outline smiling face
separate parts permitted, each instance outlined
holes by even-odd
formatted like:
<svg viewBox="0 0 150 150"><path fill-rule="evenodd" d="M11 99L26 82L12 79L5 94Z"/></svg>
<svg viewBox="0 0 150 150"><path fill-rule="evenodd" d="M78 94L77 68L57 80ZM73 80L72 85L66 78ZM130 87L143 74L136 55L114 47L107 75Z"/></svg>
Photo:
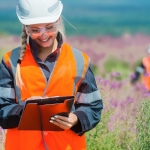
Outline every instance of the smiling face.
<svg viewBox="0 0 150 150"><path fill-rule="evenodd" d="M25 26L27 34L34 40L36 41L39 46L44 48L49 47L52 45L57 35L59 28L59 20L54 23L51 23L37 24Z"/></svg>

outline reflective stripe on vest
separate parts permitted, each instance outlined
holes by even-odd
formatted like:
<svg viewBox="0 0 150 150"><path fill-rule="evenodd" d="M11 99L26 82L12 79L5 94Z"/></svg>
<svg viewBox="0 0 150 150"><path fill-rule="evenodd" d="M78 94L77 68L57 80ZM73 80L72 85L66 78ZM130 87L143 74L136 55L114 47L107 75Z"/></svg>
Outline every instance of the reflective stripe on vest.
<svg viewBox="0 0 150 150"><path fill-rule="evenodd" d="M148 90L150 91L150 57L144 57L143 60L143 64L146 70L146 74L144 75L143 76L143 81L142 79L143 83L147 89Z"/></svg>
<svg viewBox="0 0 150 150"><path fill-rule="evenodd" d="M55 64L49 80L47 81L41 69L35 61L30 49L29 44L26 48L25 54L20 66L21 74L22 79L25 87L20 90L17 87L16 91L20 94L15 94L20 97L17 98L21 101L22 99L23 101L32 96L59 96L74 95L76 94L80 84L85 75L89 65L89 57L85 54L75 49L72 49L68 44L63 44L61 49L60 54ZM44 146L42 142L42 136L40 131L18 131L16 127L15 129L8 130L6 137L6 150L12 149L31 150L45 150ZM86 149L85 139L84 135L80 137L76 134L70 130L67 130L62 132L43 132L44 136L44 140L49 148L50 149L61 150L65 150L69 148L72 150L79 150ZM19 53L19 48L14 50L13 50L9 60L14 75L15 77L15 69L18 59L15 55ZM15 138L13 137L15 133Z"/></svg>
<svg viewBox="0 0 150 150"><path fill-rule="evenodd" d="M16 97L17 101L20 101L21 100L20 91L18 87L17 87L15 83L16 83L15 80L15 75L16 71L17 61L19 59L20 51L21 48L19 47L17 48L12 51L5 54L3 59L7 65L12 71L14 79L14 85ZM8 57L9 55L9 59Z"/></svg>

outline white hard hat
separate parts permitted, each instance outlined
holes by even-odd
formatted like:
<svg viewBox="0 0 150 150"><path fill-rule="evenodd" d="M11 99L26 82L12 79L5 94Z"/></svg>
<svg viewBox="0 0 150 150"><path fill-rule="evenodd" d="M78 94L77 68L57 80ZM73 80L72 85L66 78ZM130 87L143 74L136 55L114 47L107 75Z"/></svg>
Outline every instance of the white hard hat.
<svg viewBox="0 0 150 150"><path fill-rule="evenodd" d="M35 24L46 23L50 23L54 22L58 20L61 14L63 7L61 1L57 0L19 0L18 4L16 8L16 12L19 19L22 24L27 25Z"/></svg>
<svg viewBox="0 0 150 150"><path fill-rule="evenodd" d="M150 53L150 43L147 50L148 53Z"/></svg>

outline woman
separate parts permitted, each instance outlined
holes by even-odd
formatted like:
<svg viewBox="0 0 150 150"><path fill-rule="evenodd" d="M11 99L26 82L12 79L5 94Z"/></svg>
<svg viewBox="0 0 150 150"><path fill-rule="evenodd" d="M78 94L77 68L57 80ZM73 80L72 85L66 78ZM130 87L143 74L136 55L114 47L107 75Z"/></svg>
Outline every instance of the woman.
<svg viewBox="0 0 150 150"><path fill-rule="evenodd" d="M5 54L0 65L0 126L5 129L7 129L5 144L5 150L86 150L86 145L84 133L89 130L95 127L100 120L100 116L103 106L99 90L97 88L94 76L89 63L89 57L85 54L65 43L64 40L63 23L62 25L61 15L63 7L61 1L55 0L29 0L31 1L23 0L19 0L17 7L17 15L20 21L23 25L22 42L22 46L11 51ZM51 118L49 122L65 130L60 132L52 131L22 131L17 129L24 105L26 99L30 99L55 96L65 96L68 95L75 95L75 101L70 114L66 117L58 115Z"/></svg>

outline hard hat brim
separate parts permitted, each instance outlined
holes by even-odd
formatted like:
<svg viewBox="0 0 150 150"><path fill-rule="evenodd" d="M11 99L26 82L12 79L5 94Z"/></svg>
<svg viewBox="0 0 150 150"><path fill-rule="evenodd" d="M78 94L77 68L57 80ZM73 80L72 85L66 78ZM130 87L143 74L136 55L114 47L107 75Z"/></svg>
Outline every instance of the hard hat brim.
<svg viewBox="0 0 150 150"><path fill-rule="evenodd" d="M25 25L41 24L44 23L51 23L56 22L59 18L61 14L63 7L63 6L64 5L60 4L59 12L57 14L50 16L43 17L33 18L27 18L29 19L25 18L21 18L17 13L17 15L21 23Z"/></svg>

